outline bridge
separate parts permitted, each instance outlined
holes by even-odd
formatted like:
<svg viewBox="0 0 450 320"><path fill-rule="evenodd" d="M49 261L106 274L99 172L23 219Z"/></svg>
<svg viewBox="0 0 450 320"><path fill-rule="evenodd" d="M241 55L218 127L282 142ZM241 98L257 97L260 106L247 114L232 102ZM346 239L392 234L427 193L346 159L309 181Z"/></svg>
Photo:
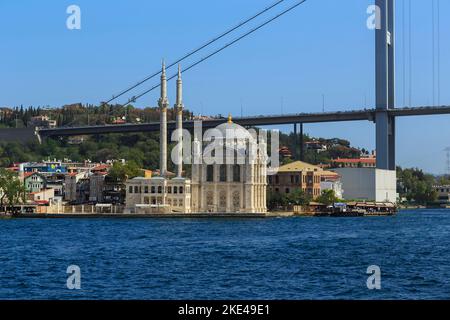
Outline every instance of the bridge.
<svg viewBox="0 0 450 320"><path fill-rule="evenodd" d="M235 123L245 126L262 126L294 124L294 132L297 132L298 123L302 134L304 123L336 122L343 121L373 121L376 125L376 135L377 169L394 171L396 167L395 145L396 141L396 118L407 116L419 116L445 114L450 114L450 106L409 108L396 108L395 103L396 99L395 80L395 48L396 44L395 29L395 0L375 0L376 7L375 22L375 87L376 105L374 109L325 113L303 113L288 115L280 115L245 117L233 119ZM38 138L80 135L135 132L159 131L159 123L110 125L81 127L67 127L51 129L41 129L36 131ZM185 72L263 27L307 1L299 0L292 6L203 58L185 68ZM170 67L187 58L251 21L284 1L280 0L274 4L184 56L167 67ZM144 80L114 96L103 104L108 103L129 92L159 74L159 71ZM203 128L214 127L226 121L222 118L203 121ZM133 102L160 86L157 85L130 99L127 103ZM187 121L183 126L188 129L193 127L195 121ZM175 122L171 122L167 125L169 130L174 130ZM169 80L177 76L173 75Z"/></svg>
<svg viewBox="0 0 450 320"><path fill-rule="evenodd" d="M332 122L359 121L371 121L376 122L377 109L367 109L365 110L344 111L320 113L307 113L276 115L266 115L236 118L233 119L234 122L245 127L256 126L270 126L277 125L298 124ZM151 122L153 123L129 124L88 126L74 127L63 127L48 129L37 129L35 133L42 138L55 137L117 133L154 132L159 132L160 128L159 122ZM450 114L450 106L443 106L439 107L425 107L403 108L391 109L387 111L389 117L422 116L429 115ZM217 119L202 120L202 127L207 129L215 127L227 121L224 117ZM195 120L183 121L183 127L187 129L193 129ZM168 130L174 130L176 126L176 122L172 121L168 123Z"/></svg>

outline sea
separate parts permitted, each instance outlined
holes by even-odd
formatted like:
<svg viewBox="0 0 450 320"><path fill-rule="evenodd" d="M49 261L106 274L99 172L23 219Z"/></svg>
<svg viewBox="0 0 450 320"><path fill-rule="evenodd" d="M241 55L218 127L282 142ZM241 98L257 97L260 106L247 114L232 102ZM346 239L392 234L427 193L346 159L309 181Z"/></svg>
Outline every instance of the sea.
<svg viewBox="0 0 450 320"><path fill-rule="evenodd" d="M198 299L218 300L225 299L291 300L330 299L450 299L450 210L405 210L392 217L359 217L353 218L305 217L252 219L132 219L118 218L32 219L8 218L0 219L0 299L117 299L121 300Z"/></svg>

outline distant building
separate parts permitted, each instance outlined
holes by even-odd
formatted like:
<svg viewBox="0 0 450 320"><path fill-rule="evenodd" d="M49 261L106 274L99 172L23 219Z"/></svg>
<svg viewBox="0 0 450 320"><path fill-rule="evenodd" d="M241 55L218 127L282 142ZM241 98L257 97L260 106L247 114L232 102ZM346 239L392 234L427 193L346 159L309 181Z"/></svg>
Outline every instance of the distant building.
<svg viewBox="0 0 450 320"><path fill-rule="evenodd" d="M44 175L38 172L30 172L24 174L24 181L25 189L30 193L39 192L44 189L46 188L47 183L46 179Z"/></svg>
<svg viewBox="0 0 450 320"><path fill-rule="evenodd" d="M327 190L331 190L334 191L335 196L340 199L343 199L343 186L341 181L341 177L338 173L331 171L325 171L321 172L321 181L320 185L321 191Z"/></svg>
<svg viewBox="0 0 450 320"><path fill-rule="evenodd" d="M274 193L289 194L299 189L303 191L305 194L309 195L314 199L321 195L321 176L323 169L314 165L300 161L297 161L286 165L281 166L276 174L268 176L268 189Z"/></svg>
<svg viewBox="0 0 450 320"><path fill-rule="evenodd" d="M64 199L65 201L74 202L78 202L79 198L78 197L78 193L80 181L86 177L86 173L71 173L66 175L65 180L65 188Z"/></svg>
<svg viewBox="0 0 450 320"><path fill-rule="evenodd" d="M48 116L42 115L38 116L36 116L31 118L28 123L28 126L31 127L50 128L55 128L57 125L57 121L55 120L51 120Z"/></svg>
<svg viewBox="0 0 450 320"><path fill-rule="evenodd" d="M318 153L326 151L328 149L326 144L319 141L314 140L312 141L305 142L305 149L308 150L312 150Z"/></svg>
<svg viewBox="0 0 450 320"><path fill-rule="evenodd" d="M70 138L69 136L67 143L71 145L79 145L83 143L86 139L86 137L84 136L71 136Z"/></svg>
<svg viewBox="0 0 450 320"><path fill-rule="evenodd" d="M279 153L280 157L284 159L288 159L292 158L292 153L288 147L284 146L279 149Z"/></svg>
<svg viewBox="0 0 450 320"><path fill-rule="evenodd" d="M99 172L92 174L89 178L90 187L89 188L89 201L91 202L102 203L103 201L103 192L105 183L105 179L106 173Z"/></svg>
<svg viewBox="0 0 450 320"><path fill-rule="evenodd" d="M119 204L124 204L125 202L125 193L126 195L125 187L124 183L122 181L118 181L114 179L109 176L105 176L105 178L103 186L103 197L102 202L104 203Z"/></svg>
<svg viewBox="0 0 450 320"><path fill-rule="evenodd" d="M434 186L434 190L436 191L438 198L438 202L442 205L450 205L450 185L442 185L440 186Z"/></svg>
<svg viewBox="0 0 450 320"><path fill-rule="evenodd" d="M54 201L54 189L50 188L46 188L42 190L37 192L32 192L28 194L28 200L41 205L45 205L52 204Z"/></svg>
<svg viewBox="0 0 450 320"><path fill-rule="evenodd" d="M376 166L376 158L372 157L367 157L369 158L363 157L365 158L351 159L345 159L337 158L339 159L334 159L331 161L332 167L341 168L375 168Z"/></svg>
<svg viewBox="0 0 450 320"><path fill-rule="evenodd" d="M60 161L54 161L46 161L39 163L26 163L22 164L24 173L25 172L30 172L49 173L63 173L67 172L67 167L63 165Z"/></svg>

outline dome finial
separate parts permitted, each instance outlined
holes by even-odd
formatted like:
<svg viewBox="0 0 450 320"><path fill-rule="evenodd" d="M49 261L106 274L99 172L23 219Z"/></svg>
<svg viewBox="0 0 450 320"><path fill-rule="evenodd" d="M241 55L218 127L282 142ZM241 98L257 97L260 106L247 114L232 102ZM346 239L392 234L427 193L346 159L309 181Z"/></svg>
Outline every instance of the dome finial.
<svg viewBox="0 0 450 320"><path fill-rule="evenodd" d="M228 116L228 123L230 123L231 125L232 121L232 117L231 112Z"/></svg>

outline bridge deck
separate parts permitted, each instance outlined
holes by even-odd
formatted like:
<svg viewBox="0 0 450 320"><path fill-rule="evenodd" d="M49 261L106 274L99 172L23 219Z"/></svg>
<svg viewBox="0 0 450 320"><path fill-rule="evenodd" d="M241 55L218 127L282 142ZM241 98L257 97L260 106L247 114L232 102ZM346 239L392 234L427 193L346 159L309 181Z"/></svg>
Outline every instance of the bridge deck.
<svg viewBox="0 0 450 320"><path fill-rule="evenodd" d="M331 122L354 121L374 121L376 112L376 109L322 113L306 113L279 115L257 116L237 118L233 119L234 122L243 126L260 126L281 125L299 123L312 123ZM155 132L159 131L159 122L136 124L111 125L76 127L65 127L50 129L43 129L39 130L40 137L68 136L114 133L147 132ZM391 115L396 117L411 116L419 116L445 114L450 114L450 106L443 106L441 107L430 107L400 108L387 111ZM224 118L201 121L203 128L213 128L227 120ZM194 125L194 121L184 121L183 126L187 129L192 129ZM168 130L175 130L175 122L172 121L168 123Z"/></svg>

